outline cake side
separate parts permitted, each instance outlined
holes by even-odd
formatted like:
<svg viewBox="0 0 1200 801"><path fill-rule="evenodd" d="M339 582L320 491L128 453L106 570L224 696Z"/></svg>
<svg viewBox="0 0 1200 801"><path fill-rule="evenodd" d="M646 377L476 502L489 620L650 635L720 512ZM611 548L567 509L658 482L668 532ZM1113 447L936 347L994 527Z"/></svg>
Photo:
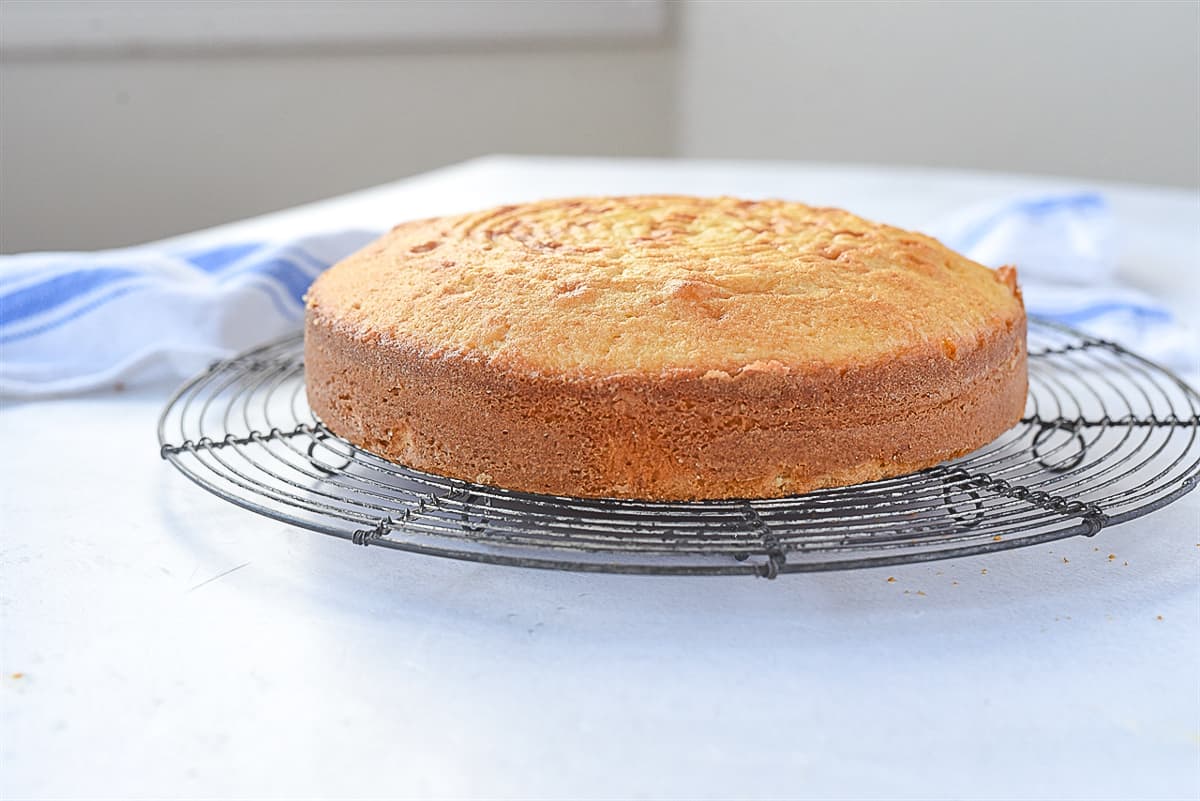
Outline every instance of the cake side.
<svg viewBox="0 0 1200 801"><path fill-rule="evenodd" d="M622 374L599 379L557 376L514 370L485 359L453 354L430 358L424 345L361 335L338 320L310 311L307 320L305 358L310 405L331 430L372 453L421 470L478 483L556 495L672 500L775 497L909 473L964 454L992 441L1020 419L1027 389L1024 315L980 333L973 348L949 355L940 347L866 364L801 371L777 365L755 365L733 373L678 371L657 376Z"/></svg>

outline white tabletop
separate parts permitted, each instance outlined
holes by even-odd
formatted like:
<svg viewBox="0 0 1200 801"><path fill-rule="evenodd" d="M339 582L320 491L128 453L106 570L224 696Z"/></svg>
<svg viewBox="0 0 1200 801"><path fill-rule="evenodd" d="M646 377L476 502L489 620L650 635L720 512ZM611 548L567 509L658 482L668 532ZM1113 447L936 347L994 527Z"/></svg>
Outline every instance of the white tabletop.
<svg viewBox="0 0 1200 801"><path fill-rule="evenodd" d="M1200 492L1143 519L1082 539L944 563L765 580L599 576L490 567L355 547L255 516L197 489L159 459L153 424L170 388L158 387L5 406L0 418L4 454L0 506L0 795L6 798L445 797L1196 798L1200 787ZM264 235L364 226L541 195L652 191L782 196L842 206L902 225L917 225L960 205L1010 192L1081 184L1008 176L808 165L492 158L195 236ZM1103 185L1128 233L1121 261L1124 276L1184 307L1200 300L1195 276L1200 208L1195 192Z"/></svg>

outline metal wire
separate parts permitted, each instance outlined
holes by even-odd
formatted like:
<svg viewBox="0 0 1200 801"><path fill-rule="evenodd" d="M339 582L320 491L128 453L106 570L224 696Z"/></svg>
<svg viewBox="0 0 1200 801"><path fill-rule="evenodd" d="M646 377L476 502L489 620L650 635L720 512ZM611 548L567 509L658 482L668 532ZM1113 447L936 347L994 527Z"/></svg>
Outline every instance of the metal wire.
<svg viewBox="0 0 1200 801"><path fill-rule="evenodd" d="M881 566L966 556L1083 535L1144 515L1184 495L1200 481L1200 395L1165 369L1108 342L1039 320L1030 322L1030 392L1024 419L994 442L965 457L912 475L778 499L670 503L568 498L512 492L414 471L370 454L333 435L310 411L305 400L301 337L297 335L215 364L174 394L159 419L160 454L196 484L240 506L278 520L367 545L494 564L587 571L652 574L776 576L783 573Z"/></svg>

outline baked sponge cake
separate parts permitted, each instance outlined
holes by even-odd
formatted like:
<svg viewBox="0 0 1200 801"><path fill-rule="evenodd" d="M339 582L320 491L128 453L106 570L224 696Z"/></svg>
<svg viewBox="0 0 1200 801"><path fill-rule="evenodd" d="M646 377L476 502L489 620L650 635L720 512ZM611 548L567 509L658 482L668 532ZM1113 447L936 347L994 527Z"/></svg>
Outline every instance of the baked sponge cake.
<svg viewBox="0 0 1200 801"><path fill-rule="evenodd" d="M330 430L369 452L422 471L508 489L571 496L672 500L775 497L913 472L979 448L1019 421L1027 392L1026 320L1014 269L989 270L922 235L864 220L844 211L787 202L669 196L558 199L403 224L321 275L308 294L305 353L310 406Z"/></svg>

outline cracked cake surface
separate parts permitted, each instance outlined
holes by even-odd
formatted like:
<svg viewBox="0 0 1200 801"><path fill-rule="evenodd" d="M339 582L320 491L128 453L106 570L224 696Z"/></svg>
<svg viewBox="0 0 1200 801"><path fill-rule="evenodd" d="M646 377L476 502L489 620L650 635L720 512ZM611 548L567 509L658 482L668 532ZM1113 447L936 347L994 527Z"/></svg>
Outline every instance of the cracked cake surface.
<svg viewBox="0 0 1200 801"><path fill-rule="evenodd" d="M867 221L847 212L789 202L668 196L558 199L405 223L321 275L309 291L306 320L306 368L310 405L331 430L363 448L416 469L510 489L565 495L671 500L778 496L907 473L968 452L992 440L1020 419L1026 392L1025 317L1014 269L990 270L917 233Z"/></svg>

